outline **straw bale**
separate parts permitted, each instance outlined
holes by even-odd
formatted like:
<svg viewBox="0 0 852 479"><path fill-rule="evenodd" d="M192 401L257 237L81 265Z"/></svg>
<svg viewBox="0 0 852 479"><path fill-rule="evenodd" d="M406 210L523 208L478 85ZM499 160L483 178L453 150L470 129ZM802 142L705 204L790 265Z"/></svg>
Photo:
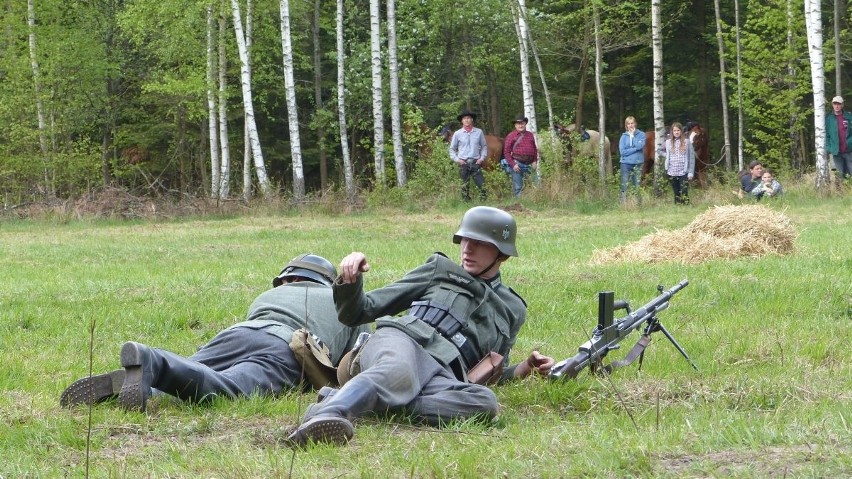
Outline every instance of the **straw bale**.
<svg viewBox="0 0 852 479"><path fill-rule="evenodd" d="M740 257L759 257L766 254L788 254L793 252L797 231L786 215L761 205L715 206L697 217L686 227L673 231L661 230L648 235L633 243L603 250L594 250L591 261L594 265L622 262L635 262L654 263L672 261L694 264L713 259L730 259Z"/></svg>

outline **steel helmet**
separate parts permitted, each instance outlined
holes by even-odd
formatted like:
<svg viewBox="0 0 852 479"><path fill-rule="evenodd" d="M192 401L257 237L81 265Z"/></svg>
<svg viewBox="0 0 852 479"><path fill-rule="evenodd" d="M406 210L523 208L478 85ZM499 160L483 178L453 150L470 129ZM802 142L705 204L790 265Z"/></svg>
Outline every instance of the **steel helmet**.
<svg viewBox="0 0 852 479"><path fill-rule="evenodd" d="M483 206L478 206L470 209L463 216L459 229L453 236L453 242L459 244L462 238L468 238L493 244L502 254L509 256L518 256L515 244L517 229L516 223L511 214L498 208Z"/></svg>
<svg viewBox="0 0 852 479"><path fill-rule="evenodd" d="M280 286L285 278L299 277L328 286L331 286L337 274L336 269L333 264L326 259L320 256L309 253L300 255L291 260L272 281L273 288Z"/></svg>

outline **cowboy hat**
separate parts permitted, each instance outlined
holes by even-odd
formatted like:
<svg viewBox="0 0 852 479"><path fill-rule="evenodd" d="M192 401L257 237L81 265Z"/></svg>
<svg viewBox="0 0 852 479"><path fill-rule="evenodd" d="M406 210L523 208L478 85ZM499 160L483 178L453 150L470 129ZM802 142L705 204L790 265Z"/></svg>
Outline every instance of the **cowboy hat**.
<svg viewBox="0 0 852 479"><path fill-rule="evenodd" d="M478 114L471 112L467 110L464 110L457 118L458 121L462 121L463 117L468 116L472 117L472 119L476 122Z"/></svg>

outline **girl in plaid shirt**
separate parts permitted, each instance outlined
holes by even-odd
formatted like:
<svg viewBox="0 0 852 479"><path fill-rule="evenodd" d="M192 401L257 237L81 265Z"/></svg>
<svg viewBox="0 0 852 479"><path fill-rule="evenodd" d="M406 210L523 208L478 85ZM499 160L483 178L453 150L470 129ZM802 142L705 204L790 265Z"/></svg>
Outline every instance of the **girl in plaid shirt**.
<svg viewBox="0 0 852 479"><path fill-rule="evenodd" d="M693 180L695 163L695 155L693 147L691 143L682 133L682 125L678 122L674 122L671 127L671 138L667 139L665 143L665 169L671 183L674 196L675 204L689 204L688 191L689 181Z"/></svg>

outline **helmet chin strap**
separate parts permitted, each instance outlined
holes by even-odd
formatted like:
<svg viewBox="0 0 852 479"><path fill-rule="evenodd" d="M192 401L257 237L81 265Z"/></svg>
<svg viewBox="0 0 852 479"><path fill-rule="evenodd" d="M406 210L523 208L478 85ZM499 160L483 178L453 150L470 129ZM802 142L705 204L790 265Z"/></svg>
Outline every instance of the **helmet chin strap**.
<svg viewBox="0 0 852 479"><path fill-rule="evenodd" d="M496 257L495 258L488 266L483 269L478 273L474 274L470 275L474 277L479 277L483 274L491 269L500 259L502 255L499 251Z"/></svg>

